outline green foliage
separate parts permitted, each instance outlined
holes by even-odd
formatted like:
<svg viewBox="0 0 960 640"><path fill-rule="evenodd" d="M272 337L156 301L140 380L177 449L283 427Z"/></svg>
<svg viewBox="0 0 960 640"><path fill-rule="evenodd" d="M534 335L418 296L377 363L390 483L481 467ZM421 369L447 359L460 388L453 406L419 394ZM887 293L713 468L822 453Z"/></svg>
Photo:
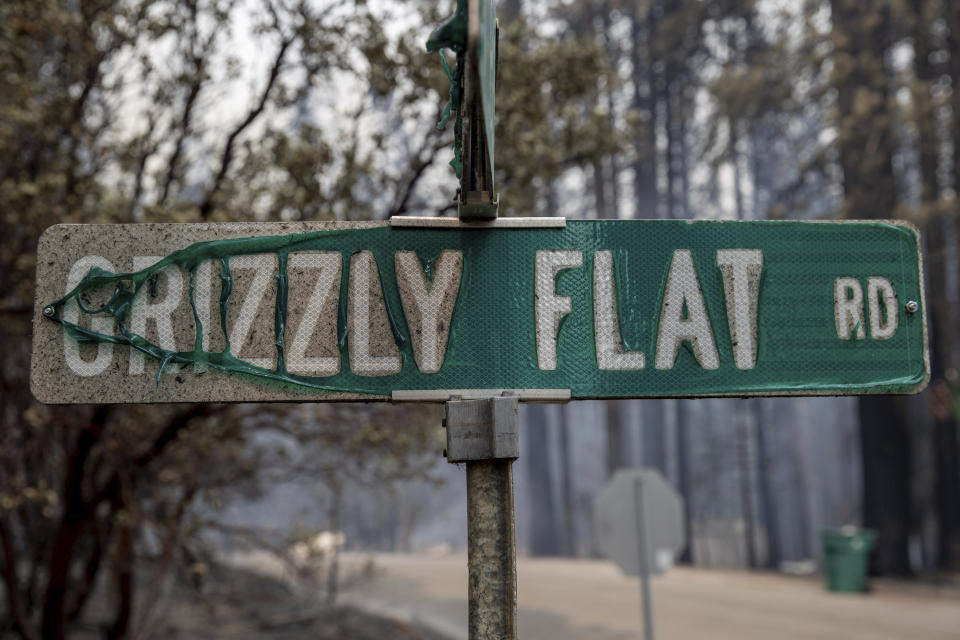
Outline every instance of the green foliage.
<svg viewBox="0 0 960 640"><path fill-rule="evenodd" d="M242 5L224 0L121 0L92 3L23 0L0 4L0 225L5 241L0 249L0 338L5 346L0 447L0 525L5 567L16 558L21 575L6 574L12 624L25 637L56 636L70 620L80 617L101 567L122 576L131 538L117 531L151 532L162 547L161 571L171 572L179 562L195 565L197 534L216 523L190 515L199 504L220 508L234 495L255 495L262 482L276 474L277 452L254 438L254 432L281 423L286 410L276 407L168 406L60 409L35 405L27 387L35 246L41 230L54 223L278 219L377 218L413 207L417 184L441 148L436 134L411 138L408 123L420 121L427 132L443 88L442 73L426 60L418 34L387 35L391 15L408 7L374 9L361 2L326 4L265 1L257 6L249 32L240 31ZM313 427L296 436L314 443L345 469L351 465L384 485L423 474L414 463L428 450L437 416L382 408L320 407ZM130 612L132 600L119 596L113 635L124 636L149 611ZM297 470L321 485L342 481L325 470L305 465ZM252 66L241 62L240 49L253 47L259 53ZM329 97L352 92L358 100L347 106ZM326 118L311 117L318 100L329 110ZM345 433L331 437L337 419Z"/></svg>

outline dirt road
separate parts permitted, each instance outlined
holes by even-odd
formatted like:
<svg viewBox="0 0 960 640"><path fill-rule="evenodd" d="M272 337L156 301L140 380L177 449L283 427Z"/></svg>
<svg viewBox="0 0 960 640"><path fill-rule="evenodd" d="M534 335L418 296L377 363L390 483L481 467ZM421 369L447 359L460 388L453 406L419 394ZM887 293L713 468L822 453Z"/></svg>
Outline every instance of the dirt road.
<svg viewBox="0 0 960 640"><path fill-rule="evenodd" d="M836 595L827 593L818 580L770 575L677 568L653 580L653 601L657 638L664 640L710 639L715 640L773 639L782 640L845 639L856 640L957 640L960 636L960 597L930 590L883 587L868 595ZM638 581L622 576L614 566L602 561L522 558L518 562L519 629L522 640L626 640L641 638ZM466 556L461 554L433 557L423 555L379 554L375 559L377 578L355 584L343 594L346 602L410 620L421 621L452 638L466 638ZM359 563L369 555L353 557L347 560Z"/></svg>

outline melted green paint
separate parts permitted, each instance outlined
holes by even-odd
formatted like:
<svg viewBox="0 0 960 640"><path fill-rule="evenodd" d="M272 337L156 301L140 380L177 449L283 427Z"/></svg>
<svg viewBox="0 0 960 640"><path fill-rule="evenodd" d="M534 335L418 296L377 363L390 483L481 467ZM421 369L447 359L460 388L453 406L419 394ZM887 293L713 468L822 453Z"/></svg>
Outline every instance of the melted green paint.
<svg viewBox="0 0 960 640"><path fill-rule="evenodd" d="M449 98L443 109L440 121L436 125L438 130L445 129L453 111L456 115L454 136L454 157L449 163L459 180L462 176L462 155L463 151L462 128L462 111L464 59L467 43L467 0L458 0L456 12L431 33L426 44L427 52L439 52L444 71L450 83ZM452 49L457 56L455 68L452 72L443 49Z"/></svg>
<svg viewBox="0 0 960 640"><path fill-rule="evenodd" d="M287 253L279 253L278 258L278 272L275 276L277 283L277 292L275 304L275 313L274 326L275 344L277 351L277 370L286 374L286 367L284 359L284 339L288 301L288 276L287 271L288 257Z"/></svg>
<svg viewBox="0 0 960 640"><path fill-rule="evenodd" d="M184 365L197 364L280 384L332 392L366 393L375 394L380 390L353 383L347 386L329 385L327 378L292 374L287 371L284 355L289 292L288 257L291 252L311 249L315 241L332 239L357 232L353 230L332 230L287 235L221 240L194 244L167 256L151 266L135 272L113 273L94 266L68 294L46 306L44 316L63 325L68 335L80 343L110 343L129 346L159 361L156 382L159 387L165 369L171 364ZM277 352L277 366L272 370L254 365L231 354L226 311L233 291L233 280L230 265L230 256L273 253L278 257L277 290L274 313L274 341ZM133 301L141 288L147 286L151 296L156 297L160 270L174 265L189 273L188 296L195 324L194 348L190 351L169 351L130 331L128 320ZM203 328L196 305L195 292L196 270L207 260L219 261L221 287L219 303L221 327L226 346L220 353L203 350ZM119 335L103 334L68 321L62 315L64 305L72 299L84 315L110 315L115 321ZM338 321L338 343L343 365L348 368L347 327L348 265L342 269ZM385 295L384 302L393 337L399 348L408 342L400 328L391 302ZM101 307L91 308L84 303L83 294L113 286L110 298ZM349 256L344 256L344 264L349 265ZM383 281L378 264L378 277Z"/></svg>
<svg viewBox="0 0 960 640"><path fill-rule="evenodd" d="M229 264L229 256L221 256L219 259L221 267L219 277L221 281L221 291L219 303L220 309L221 328L226 342L226 351L229 351L230 346L229 341L229 333L227 330L227 309L230 296L232 292L233 282Z"/></svg>
<svg viewBox="0 0 960 640"><path fill-rule="evenodd" d="M570 389L574 398L909 392L920 389L926 376L924 313L917 236L908 228L878 223L722 222L570 220L564 229L406 229L383 226L204 242L173 253L148 268L133 273L114 273L94 268L67 295L47 306L44 315L59 323L77 342L128 345L159 361L157 383L167 366L196 364L252 379L259 385L274 385L309 398L312 391L386 395L395 389L488 388ZM612 251L619 320L624 349L644 352L652 364L664 290L672 254L677 247L691 250L720 356L719 369L702 370L685 342L672 370L605 371L597 369L593 312L593 254L599 250ZM220 271L220 327L228 340L228 308L234 291L230 257L265 253L277 255L273 329L278 358L275 368L260 368L230 354L229 341L223 351L204 351L204 331L196 305L197 268L209 261ZM287 268L289 254L302 251L336 251L342 256L336 332L340 372L323 378L288 373L283 352L289 290ZM464 264L442 371L430 375L418 371L396 280L395 253L415 250L429 279L435 275L435 263L443 250L462 250ZM348 314L350 257L357 251L373 252L392 334L404 361L399 374L368 377L353 373L349 360ZM171 265L189 272L189 301L196 329L190 351L168 351L129 330L130 307L138 291ZM891 339L839 341L834 325L833 284L837 276L854 277L864 284L871 275L887 278L895 287L900 302L918 301L918 313L899 312L900 328ZM764 263L760 285L756 367L748 371L735 369L721 270L716 266L716 251L734 247L763 249ZM536 362L534 264L539 250L583 250L583 267L562 270L555 291L572 298L572 312L563 318L558 334L558 369L542 372ZM110 334L101 334L63 319L63 306L74 300L85 315L104 314L116 322ZM71 249L80 258L83 248Z"/></svg>

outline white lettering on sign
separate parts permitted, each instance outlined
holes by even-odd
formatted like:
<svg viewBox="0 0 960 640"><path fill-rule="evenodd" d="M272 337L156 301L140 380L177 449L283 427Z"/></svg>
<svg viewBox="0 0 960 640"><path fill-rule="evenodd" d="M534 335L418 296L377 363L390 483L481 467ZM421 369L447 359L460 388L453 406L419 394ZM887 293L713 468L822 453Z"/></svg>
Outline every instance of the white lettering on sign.
<svg viewBox="0 0 960 640"><path fill-rule="evenodd" d="M557 274L560 270L582 266L583 258L582 252L569 250L541 250L536 252L535 273L535 296L536 338L538 365L541 370L555 370L557 366L557 334L562 317L572 311L571 297L556 294L555 286Z"/></svg>
<svg viewBox="0 0 960 640"><path fill-rule="evenodd" d="M462 251L446 250L441 253L434 266L432 281L428 281L417 255L412 251L400 251L395 254L395 262L397 281L403 307L410 328L416 364L422 373L435 373L439 371L444 359L453 311L459 289L463 267Z"/></svg>
<svg viewBox="0 0 960 640"><path fill-rule="evenodd" d="M717 250L716 261L722 273L730 334L734 352L734 361L737 368L743 370L753 369L756 365L757 345L759 283L763 262L762 250L738 249Z"/></svg>
<svg viewBox="0 0 960 640"><path fill-rule="evenodd" d="M196 313L202 329L201 340L201 350L210 351L210 337L212 329L211 291L213 268L213 260L208 260L198 265L193 274L193 288ZM194 364L194 372L199 373L205 372L208 368L205 364L198 362Z"/></svg>
<svg viewBox="0 0 960 640"><path fill-rule="evenodd" d="M881 277L870 277L868 281L867 292L870 321L870 331L872 339L883 340L891 338L896 332L898 325L898 305L896 293L890 281ZM884 309L881 314L881 305Z"/></svg>
<svg viewBox="0 0 960 640"><path fill-rule="evenodd" d="M91 361L86 361L81 357L79 343L66 335L64 330L64 355L68 367L79 376L88 377L103 373L111 365L114 344L106 342L96 343L96 357ZM75 262L68 273L65 294L70 293L94 266L111 272L115 271L113 265L105 258L98 256L84 256ZM115 335L113 317L92 317L91 322L91 330L104 335ZM63 305L62 316L64 321L79 325L80 311L77 300L73 297Z"/></svg>
<svg viewBox="0 0 960 640"><path fill-rule="evenodd" d="M183 297L183 278L180 270L174 264L157 271L159 290L159 280L162 279L165 289L164 296L156 298L150 293L151 286L149 282L140 287L131 303L129 328L132 333L145 337L148 321L152 321L155 325L158 337L157 344L160 348L170 351L177 351L173 325L173 315ZM129 374L134 375L143 374L145 369L145 353L135 349L130 349L129 364ZM148 268L161 260L162 256L133 256L133 272ZM175 372L178 368L174 366L168 369Z"/></svg>
<svg viewBox="0 0 960 640"><path fill-rule="evenodd" d="M348 332L350 367L355 374L367 376L379 376L399 373L402 367L402 360L399 350L393 340L383 298L383 294L375 258L370 251L358 251L351 256L349 279L350 295L348 310ZM371 339L374 327L378 338L377 345L380 355L373 355L374 346ZM371 301L376 306L371 310Z"/></svg>
<svg viewBox="0 0 960 640"><path fill-rule="evenodd" d="M594 253L594 318L595 340L598 368L605 370L639 370L645 368L645 357L643 352L637 351L628 352L623 349L619 325L612 252L607 250L601 250Z"/></svg>
<svg viewBox="0 0 960 640"><path fill-rule="evenodd" d="M835 314L835 324L838 337L843 340L850 340L853 336L858 340L866 338L866 324L863 289L859 280L852 277L840 277L835 280L834 290ZM885 340L890 338L897 332L899 315L898 299L894 287L888 279L881 277L868 277L867 282L867 298L866 310L869 316L870 338L877 340Z"/></svg>
<svg viewBox="0 0 960 640"><path fill-rule="evenodd" d="M274 364L273 358L261 357L250 357L244 358L241 353L248 339L259 308L268 290L276 270L276 257L272 254L254 254L232 257L228 260L231 270L254 270L254 276L250 285L247 290L234 325L230 331L230 350L233 355L244 360L252 365L264 368L273 368Z"/></svg>
<svg viewBox="0 0 960 640"><path fill-rule="evenodd" d="M337 374L340 368L340 357L335 343L331 349L339 355L332 356L309 357L305 354L317 328L321 312L332 298L335 302L339 297L342 263L342 258L340 252L320 252L316 253L297 253L290 255L289 267L318 271L316 282L310 296L302 318L294 334L287 357L287 367L290 372L301 374L319 376L327 376ZM331 317L335 323L336 314Z"/></svg>
<svg viewBox="0 0 960 640"><path fill-rule="evenodd" d="M848 277L840 277L835 280L834 292L835 308L835 324L838 337L843 340L849 340L854 333L858 340L866 338L864 322L863 295L861 285L857 279Z"/></svg>
<svg viewBox="0 0 960 640"><path fill-rule="evenodd" d="M686 249L679 249L674 252L668 274L661 310L656 348L655 365L657 369L672 369L675 364L678 351L682 342L689 341L698 364L705 369L718 369L719 357L701 289L690 251Z"/></svg>
<svg viewBox="0 0 960 640"><path fill-rule="evenodd" d="M444 364L453 315L464 271L464 252L457 250L442 250L431 269L426 269L415 251L398 251L393 255L398 294L409 329L416 365L423 374L439 373ZM291 253L290 268L316 273L316 277L295 277L310 287L300 299L304 309L288 327L287 366L292 373L317 376L335 376L342 368L336 341L343 269L342 253L334 251ZM653 359L657 370L673 370L684 342L700 367L714 371L720 364L716 339L691 250L679 249L673 251L661 300ZM384 376L400 373L404 362L396 342L376 259L371 251L356 251L350 258L346 317L351 371L362 376ZM760 249L720 249L714 259L721 273L734 366L739 370L754 370L758 361L759 292L765 257ZM834 280L834 309L836 334L842 340L889 340L897 333L900 310L897 293L890 279L875 276L867 278L839 277ZM571 297L556 293L560 271L584 266L584 253L576 250L537 250L534 279L537 364L544 371L558 368L559 327L573 309ZM593 260L593 325L598 370L633 371L645 369L645 351L624 349L620 327L613 250L597 250ZM187 287L185 272L172 264L158 272L158 295L152 295L149 281L140 288L129 307L129 331L142 336L152 329L150 340L169 352L185 346L187 328L175 326L174 314L183 310ZM277 262L274 254L240 255L230 259L231 270L253 270L235 307L236 317L228 328L233 355L253 345L263 317L263 304L269 304ZM64 339L64 355L70 371L85 377L101 374L109 368L115 350L110 342L81 346L74 340ZM214 260L199 264L191 282L199 322L203 325L201 348L208 352L215 318L213 296ZM99 256L85 256L72 265L67 278L67 293L77 286L92 267L115 271L109 260ZM116 336L115 320L105 314L88 318L93 332ZM144 353L130 349L128 374L139 375L145 372ZM64 303L63 320L78 325L81 317L76 298ZM144 270L161 260L155 256L134 256L132 271ZM243 358L259 367L272 368L273 358Z"/></svg>

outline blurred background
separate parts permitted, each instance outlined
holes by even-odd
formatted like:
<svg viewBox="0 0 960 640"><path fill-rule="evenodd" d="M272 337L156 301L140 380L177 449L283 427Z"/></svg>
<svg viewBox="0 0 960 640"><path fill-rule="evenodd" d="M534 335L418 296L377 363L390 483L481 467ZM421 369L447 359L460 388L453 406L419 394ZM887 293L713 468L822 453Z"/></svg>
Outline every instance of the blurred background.
<svg viewBox="0 0 960 640"><path fill-rule="evenodd" d="M393 215L455 215L452 131L436 129L450 87L438 56L425 53L426 34L456 9L452 0L7 0L0 5L0 407L0 636L15 638L309 637L313 638L466 637L466 511L463 469L444 463L439 407L381 405L185 405L49 407L32 400L28 383L36 241L43 228L58 223L385 219ZM932 377L926 392L910 397L610 401L524 407L515 477L522 638L631 638L640 634L637 585L598 557L592 521L594 497L618 468L658 468L684 498L687 542L676 567L654 582L654 603L664 637L960 638L960 261L957 211L960 174L960 3L943 0L541 0L501 0L496 159L501 215L583 218L906 219L922 230ZM876 531L869 596L828 596L822 587L823 531L847 525Z"/></svg>

